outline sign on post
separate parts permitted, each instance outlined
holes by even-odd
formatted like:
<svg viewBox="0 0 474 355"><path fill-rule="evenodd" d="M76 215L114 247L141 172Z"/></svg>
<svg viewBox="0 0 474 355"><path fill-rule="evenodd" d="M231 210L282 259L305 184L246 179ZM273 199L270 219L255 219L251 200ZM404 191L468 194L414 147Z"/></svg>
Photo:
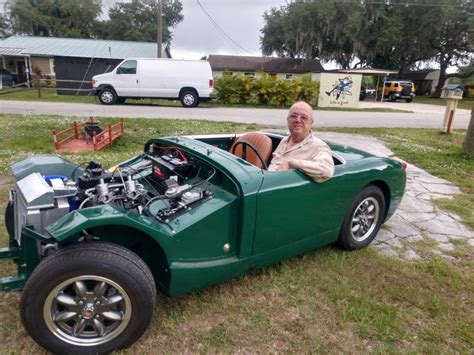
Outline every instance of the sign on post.
<svg viewBox="0 0 474 355"><path fill-rule="evenodd" d="M358 105L361 86L362 76L361 74L338 73L321 73L320 82L320 91L318 99L318 107L357 107Z"/></svg>

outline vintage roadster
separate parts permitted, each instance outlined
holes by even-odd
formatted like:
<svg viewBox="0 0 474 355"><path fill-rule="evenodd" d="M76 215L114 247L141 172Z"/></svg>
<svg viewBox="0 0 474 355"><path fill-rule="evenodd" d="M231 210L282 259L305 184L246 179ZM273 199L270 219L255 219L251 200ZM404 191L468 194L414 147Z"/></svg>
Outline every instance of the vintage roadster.
<svg viewBox="0 0 474 355"><path fill-rule="evenodd" d="M73 164L57 156L34 156L10 166L17 183L11 191L5 215L11 246L0 250L0 259L12 259L18 264L18 275L0 279L0 291L23 289L20 305L22 323L33 339L46 349L58 353L102 353L129 346L143 334L153 316L157 289L173 298L318 247L337 242L342 248L353 250L367 246L375 237L382 223L392 215L400 202L405 188L406 177L403 163L331 143L336 172L330 180L317 184L299 170L271 171L266 169L272 153L284 135L274 133L255 132L246 134L152 139L145 144L143 153L107 170L94 160L84 166Z"/></svg>

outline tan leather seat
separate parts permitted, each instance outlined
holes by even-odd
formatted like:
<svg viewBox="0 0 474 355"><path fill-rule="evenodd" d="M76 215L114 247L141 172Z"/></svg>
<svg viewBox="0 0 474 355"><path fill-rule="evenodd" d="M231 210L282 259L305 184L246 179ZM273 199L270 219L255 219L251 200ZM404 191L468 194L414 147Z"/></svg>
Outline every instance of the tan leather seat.
<svg viewBox="0 0 474 355"><path fill-rule="evenodd" d="M255 132L250 132L244 134L235 140L230 149L229 152L235 155L240 157L259 168L267 169L267 164L271 154L272 150L272 142L270 138L263 133ZM257 156L260 155L261 159ZM258 155L255 153L258 152Z"/></svg>

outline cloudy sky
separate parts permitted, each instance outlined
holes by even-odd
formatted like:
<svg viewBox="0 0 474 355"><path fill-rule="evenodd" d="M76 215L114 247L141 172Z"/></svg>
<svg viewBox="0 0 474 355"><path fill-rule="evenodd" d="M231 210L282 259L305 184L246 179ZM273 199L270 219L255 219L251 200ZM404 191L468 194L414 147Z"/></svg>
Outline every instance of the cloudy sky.
<svg viewBox="0 0 474 355"><path fill-rule="evenodd" d="M173 30L173 39L171 43L171 52L174 59L198 59L205 55L214 54L252 55L261 56L259 39L260 35L260 30L263 26L263 12L286 4L287 0L199 0L200 3L217 24L231 39L226 38L213 24L201 8L196 0L182 0L184 20ZM111 0L101 0L107 9L117 1Z"/></svg>

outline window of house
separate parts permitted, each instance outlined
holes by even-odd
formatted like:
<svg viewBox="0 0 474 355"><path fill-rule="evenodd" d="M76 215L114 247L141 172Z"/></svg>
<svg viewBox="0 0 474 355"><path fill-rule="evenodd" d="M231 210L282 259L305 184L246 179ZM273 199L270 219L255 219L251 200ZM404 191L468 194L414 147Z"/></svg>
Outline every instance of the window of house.
<svg viewBox="0 0 474 355"><path fill-rule="evenodd" d="M233 75L233 72L229 71L224 71L222 74L222 76L227 77L229 77Z"/></svg>
<svg viewBox="0 0 474 355"><path fill-rule="evenodd" d="M285 74L285 80L292 80L293 78L293 74Z"/></svg>
<svg viewBox="0 0 474 355"><path fill-rule="evenodd" d="M116 73L119 74L136 74L137 62L136 60L130 60L126 61L117 69Z"/></svg>
<svg viewBox="0 0 474 355"><path fill-rule="evenodd" d="M254 78L255 77L255 73L253 72L245 72L244 75L246 77L250 77Z"/></svg>

